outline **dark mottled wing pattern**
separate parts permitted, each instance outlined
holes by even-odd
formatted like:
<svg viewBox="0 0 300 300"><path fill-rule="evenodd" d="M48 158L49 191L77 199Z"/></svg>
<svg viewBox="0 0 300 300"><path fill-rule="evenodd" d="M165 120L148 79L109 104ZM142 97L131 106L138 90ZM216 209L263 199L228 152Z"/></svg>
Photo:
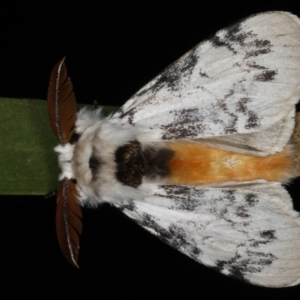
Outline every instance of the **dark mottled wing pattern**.
<svg viewBox="0 0 300 300"><path fill-rule="evenodd" d="M251 138L252 147L269 153L276 146L281 150L286 143L293 127L294 106L299 99L300 91L299 79L300 75L300 23L297 17L285 12L268 12L252 16L226 29L219 31L210 39L201 43L169 67L134 95L114 116L115 122L149 129L153 134L153 138L160 140L208 138L227 136L254 134L263 130L271 130L270 145L265 145L260 138ZM284 124L279 133L275 127L283 120ZM244 142L246 146L250 141L246 138Z"/></svg>
<svg viewBox="0 0 300 300"><path fill-rule="evenodd" d="M164 242L177 249L195 260L215 269L226 275L236 277L244 281L259 285L271 287L280 287L294 285L300 283L300 251L300 225L299 214L293 210L291 199L283 187L278 183L258 183L235 187L205 188L182 186L159 186L153 190L153 194L142 201L131 201L120 207L123 212L153 234L157 236Z"/></svg>

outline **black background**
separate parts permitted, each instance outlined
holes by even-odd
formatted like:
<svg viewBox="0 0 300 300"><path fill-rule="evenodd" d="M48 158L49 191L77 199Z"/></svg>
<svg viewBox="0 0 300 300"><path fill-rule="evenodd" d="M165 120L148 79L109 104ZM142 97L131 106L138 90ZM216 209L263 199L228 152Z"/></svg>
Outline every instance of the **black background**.
<svg viewBox="0 0 300 300"><path fill-rule="evenodd" d="M197 1L197 5L184 1L179 5L164 7L153 2L136 5L114 3L96 6L86 4L63 6L41 0L39 4L1 4L0 33L0 96L9 97L46 99L48 82L51 70L55 63L65 55L70 77L71 76L78 102L90 104L96 99L101 105L121 105L135 92L176 59L202 40L207 38L217 30L251 14L271 10L289 11L300 16L300 4L266 5L242 2L244 8L224 2L222 6L217 4ZM11 295L18 293L33 295L38 294L43 298L51 291L68 294L83 292L88 300L90 294L105 300L118 294L122 297L145 299L153 297L169 299L180 294L198 299L217 296L221 292L226 297L263 296L278 297L298 295L300 287L281 289L270 289L252 286L224 276L199 264L159 241L115 209L105 205L95 210L84 209L82 242L79 262L81 270L75 269L66 262L59 250L55 232L55 198L46 200L42 197L23 196L17 197L0 196L0 260L1 288L11 287ZM298 180L287 188L295 201L295 206L299 210L297 192Z"/></svg>

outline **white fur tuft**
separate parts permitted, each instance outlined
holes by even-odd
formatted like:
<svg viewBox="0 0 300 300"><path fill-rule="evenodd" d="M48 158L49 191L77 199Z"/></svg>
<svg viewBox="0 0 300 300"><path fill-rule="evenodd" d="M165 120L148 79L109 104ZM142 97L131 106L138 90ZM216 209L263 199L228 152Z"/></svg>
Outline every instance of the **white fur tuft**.
<svg viewBox="0 0 300 300"><path fill-rule="evenodd" d="M59 165L62 170L62 172L59 176L59 180L67 179L71 179L74 178L74 173L71 164L71 160L73 156L74 145L67 143L69 144L63 145L59 145L54 148L54 152L58 153L58 159Z"/></svg>

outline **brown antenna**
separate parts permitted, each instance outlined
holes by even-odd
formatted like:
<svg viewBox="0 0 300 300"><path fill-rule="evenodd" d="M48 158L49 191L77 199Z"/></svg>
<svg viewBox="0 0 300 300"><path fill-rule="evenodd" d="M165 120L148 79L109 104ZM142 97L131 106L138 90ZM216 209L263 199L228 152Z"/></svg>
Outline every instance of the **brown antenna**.
<svg viewBox="0 0 300 300"><path fill-rule="evenodd" d="M73 91L73 86L67 74L67 70L64 62L65 57L54 66L51 76L48 93L48 113L51 127L53 132L58 139L60 144L63 145L69 143L74 132L74 128L76 120L77 110L76 100ZM56 227L59 244L63 254L68 261L76 267L78 268L78 258L80 245L79 236L82 231L82 224L81 220L82 216L81 210L77 200L78 194L75 185L71 180L65 179L58 191L57 196L56 221Z"/></svg>

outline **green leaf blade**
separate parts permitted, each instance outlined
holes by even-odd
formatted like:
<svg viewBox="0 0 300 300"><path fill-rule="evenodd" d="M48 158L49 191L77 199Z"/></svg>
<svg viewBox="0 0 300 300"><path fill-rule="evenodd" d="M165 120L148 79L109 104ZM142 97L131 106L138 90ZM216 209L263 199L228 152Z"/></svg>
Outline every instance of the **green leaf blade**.
<svg viewBox="0 0 300 300"><path fill-rule="evenodd" d="M44 195L56 189L59 185L58 177L60 173L57 161L57 156L53 149L58 143L51 130L48 118L47 105L46 100L26 99L0 98L0 194L5 195ZM117 108L115 107L105 107L103 110L106 114L114 112Z"/></svg>

